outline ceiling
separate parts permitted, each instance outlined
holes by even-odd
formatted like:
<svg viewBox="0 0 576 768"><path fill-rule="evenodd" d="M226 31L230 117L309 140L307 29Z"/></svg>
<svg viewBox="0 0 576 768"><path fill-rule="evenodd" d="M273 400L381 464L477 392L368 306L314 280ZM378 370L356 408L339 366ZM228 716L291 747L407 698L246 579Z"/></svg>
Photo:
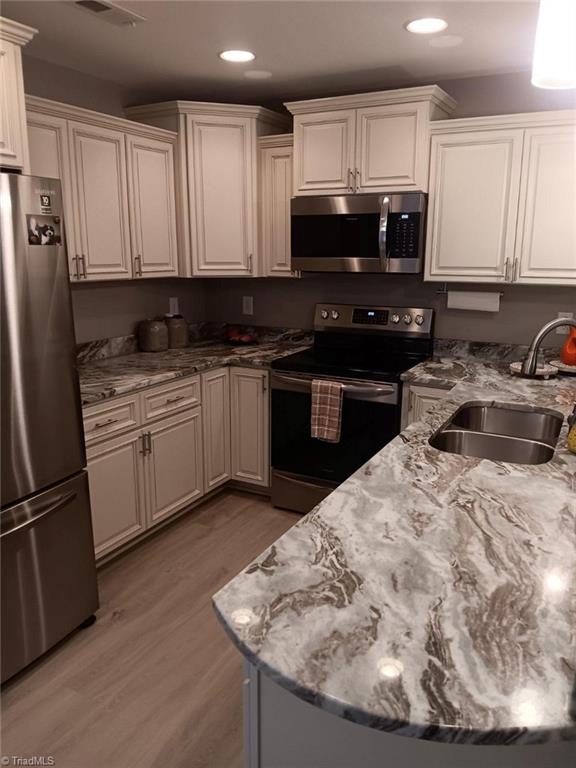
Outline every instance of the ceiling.
<svg viewBox="0 0 576 768"><path fill-rule="evenodd" d="M120 84L141 99L185 98L260 103L426 83L464 77L529 70L538 8L536 0L424 0L320 1L310 0L210 1L174 0L121 1L117 3L146 17L147 21L132 27L116 27L75 6L73 0L2 0L2 15L38 28L40 33L25 49L28 55ZM434 36L413 35L404 30L403 24L414 17L438 15L449 21L447 31ZM222 63L217 53L231 47L255 51L256 61L242 65ZM272 73L267 79L248 79L245 74L253 69Z"/></svg>

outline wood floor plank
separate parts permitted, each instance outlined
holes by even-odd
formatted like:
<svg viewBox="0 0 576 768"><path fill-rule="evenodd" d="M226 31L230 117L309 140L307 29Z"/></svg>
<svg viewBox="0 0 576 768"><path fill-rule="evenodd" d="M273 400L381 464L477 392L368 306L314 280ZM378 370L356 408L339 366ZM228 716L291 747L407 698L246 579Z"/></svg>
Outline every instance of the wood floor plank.
<svg viewBox="0 0 576 768"><path fill-rule="evenodd" d="M221 628L211 607L211 596L251 560L296 522L299 517L273 508L266 499L237 491L226 491L99 570L100 608L96 625L78 632L5 687L2 696L2 752L13 756L52 755L60 768L242 768L241 659Z"/></svg>

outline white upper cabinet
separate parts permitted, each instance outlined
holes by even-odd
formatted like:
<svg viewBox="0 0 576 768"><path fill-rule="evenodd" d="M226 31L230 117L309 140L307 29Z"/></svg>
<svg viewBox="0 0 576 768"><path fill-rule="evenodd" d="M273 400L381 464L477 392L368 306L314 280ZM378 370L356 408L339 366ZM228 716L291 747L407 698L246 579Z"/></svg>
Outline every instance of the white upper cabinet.
<svg viewBox="0 0 576 768"><path fill-rule="evenodd" d="M74 186L73 195L76 201L74 226L76 231L82 276L91 279L130 278L132 274L128 206L125 139L123 132L71 122L69 126L70 148Z"/></svg>
<svg viewBox="0 0 576 768"><path fill-rule="evenodd" d="M441 281L576 285L576 111L565 110L438 122L432 127L430 181L425 279Z"/></svg>
<svg viewBox="0 0 576 768"><path fill-rule="evenodd" d="M255 144L253 120L247 118L213 116L190 118L188 122L189 144L192 148L189 167L190 198L193 202L195 227L194 273L208 275L245 275L253 273L256 255L255 231L256 227Z"/></svg>
<svg viewBox="0 0 576 768"><path fill-rule="evenodd" d="M290 207L292 192L292 173L293 145L292 135L262 137L259 141L260 163L260 253L265 276L290 277L296 276L291 268Z"/></svg>
<svg viewBox="0 0 576 768"><path fill-rule="evenodd" d="M126 110L128 117L179 133L176 149L178 228L181 274L187 276L260 276L262 272L258 250L257 223L258 196L257 191L258 158L257 137L288 130L289 118L259 107L202 102L175 101L132 107Z"/></svg>
<svg viewBox="0 0 576 768"><path fill-rule="evenodd" d="M174 166L173 148L172 144L148 138L127 135L128 166L128 182L133 259L133 269L135 276L148 277L174 276L178 274L176 232Z"/></svg>
<svg viewBox="0 0 576 768"><path fill-rule="evenodd" d="M426 189L428 180L428 105L423 103L362 108L357 111L357 133L358 153L356 186L358 191L367 191L386 189Z"/></svg>
<svg viewBox="0 0 576 768"><path fill-rule="evenodd" d="M546 128L534 128L526 131L517 241L516 281L522 283L537 283L567 285L576 283L576 122L575 125Z"/></svg>
<svg viewBox="0 0 576 768"><path fill-rule="evenodd" d="M431 150L431 168L426 267L426 278L432 280L447 280L499 282L509 278L514 256L516 217L519 193L523 132L519 130L506 131L486 131L433 136Z"/></svg>
<svg viewBox="0 0 576 768"><path fill-rule="evenodd" d="M28 110L26 111L29 146L29 167L31 175L59 179L61 183L63 204L64 222L64 227L69 263L70 279L75 280L80 279L80 266L74 254L81 249L76 244L71 189L72 185L67 127L67 121L63 118Z"/></svg>
<svg viewBox="0 0 576 768"><path fill-rule="evenodd" d="M23 170L28 173L28 143L26 127L25 100L22 69L21 50L34 36L37 30L6 18L0 17L0 165Z"/></svg>
<svg viewBox="0 0 576 768"><path fill-rule="evenodd" d="M354 181L356 134L356 110L339 110L317 114L296 116L294 122L294 195L309 192L316 194L321 191L327 194L349 192L353 190Z"/></svg>
<svg viewBox="0 0 576 768"><path fill-rule="evenodd" d="M294 116L294 195L334 194L427 189L429 152L428 129L431 120L448 117L456 103L437 86L430 86L349 96L288 103L287 108Z"/></svg>
<svg viewBox="0 0 576 768"><path fill-rule="evenodd" d="M31 174L59 178L63 187L64 219L71 279L83 281L173 276L178 275L174 157L176 134L88 110L27 95L26 104Z"/></svg>

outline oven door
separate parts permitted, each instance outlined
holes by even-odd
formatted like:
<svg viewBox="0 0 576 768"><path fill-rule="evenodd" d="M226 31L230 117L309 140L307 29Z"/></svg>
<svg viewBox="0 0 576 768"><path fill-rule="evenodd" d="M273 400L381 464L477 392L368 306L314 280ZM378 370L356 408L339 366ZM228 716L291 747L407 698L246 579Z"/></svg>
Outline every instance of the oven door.
<svg viewBox="0 0 576 768"><path fill-rule="evenodd" d="M308 511L334 488L346 479L400 432L400 387L396 384L329 378L343 383L341 438L338 443L329 443L311 437L311 394L312 376L301 374L288 374L273 372L271 380L272 388L272 499L274 504L304 512Z"/></svg>

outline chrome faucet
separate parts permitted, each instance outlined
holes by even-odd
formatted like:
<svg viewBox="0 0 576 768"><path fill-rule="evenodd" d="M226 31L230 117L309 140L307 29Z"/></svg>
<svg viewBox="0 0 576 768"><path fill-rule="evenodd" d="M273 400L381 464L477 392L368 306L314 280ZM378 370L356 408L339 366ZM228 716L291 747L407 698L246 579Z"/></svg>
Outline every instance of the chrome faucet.
<svg viewBox="0 0 576 768"><path fill-rule="evenodd" d="M546 335L552 330L558 327L564 326L568 326L576 328L576 320L569 318L557 318L544 325L537 333L534 337L531 343L526 356L522 364L521 375L528 377L533 377L536 370L538 353L542 342Z"/></svg>

